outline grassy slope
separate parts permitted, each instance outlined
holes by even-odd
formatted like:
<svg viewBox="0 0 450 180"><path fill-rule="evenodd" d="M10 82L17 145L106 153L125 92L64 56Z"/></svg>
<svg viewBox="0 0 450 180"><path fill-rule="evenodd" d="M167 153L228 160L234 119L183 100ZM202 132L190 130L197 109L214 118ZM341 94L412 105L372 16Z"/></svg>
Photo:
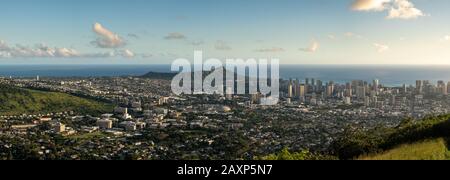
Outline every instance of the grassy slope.
<svg viewBox="0 0 450 180"><path fill-rule="evenodd" d="M13 115L30 114L49 113L56 112L73 111L78 113L87 114L96 114L105 112L109 112L112 110L112 106L107 104L66 94L62 93L52 92L48 92L24 89L6 86L0 86L0 115Z"/></svg>
<svg viewBox="0 0 450 180"><path fill-rule="evenodd" d="M346 132L333 143L332 148L333 150L340 159L360 159L366 155L374 155L366 157L369 158L374 157L374 159L433 159L433 157L436 157L434 153L440 154L440 158L444 154L449 154L445 152L450 143L450 114L438 116L428 117L418 121L414 121L410 119L406 119L397 127L392 128L380 127L367 131L356 128L346 130ZM423 158L425 156L428 158ZM411 156L410 158L406 157Z"/></svg>
<svg viewBox="0 0 450 180"><path fill-rule="evenodd" d="M404 144L392 149L385 152L373 155L360 157L358 160L450 160L450 152L447 148L445 140L441 138L432 140L427 140L411 144Z"/></svg>

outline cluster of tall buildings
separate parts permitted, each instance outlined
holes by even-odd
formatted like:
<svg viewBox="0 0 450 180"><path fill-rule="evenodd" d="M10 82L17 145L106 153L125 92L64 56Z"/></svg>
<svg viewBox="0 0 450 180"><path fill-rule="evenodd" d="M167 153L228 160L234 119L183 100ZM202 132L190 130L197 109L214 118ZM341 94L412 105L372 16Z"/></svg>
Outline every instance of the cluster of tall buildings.
<svg viewBox="0 0 450 180"><path fill-rule="evenodd" d="M334 94L335 90L335 86L334 82L331 81L325 84L320 80L306 78L303 83L298 79L294 80L290 79L287 85L287 90L286 97L288 101L294 100L298 100L300 102L310 102L314 104L320 104L322 99L321 97L317 97L318 95L332 97Z"/></svg>
<svg viewBox="0 0 450 180"><path fill-rule="evenodd" d="M287 98L289 102L293 100L298 100L301 102L313 102L313 104L319 101L329 98L340 98L347 104L351 104L352 101L364 102L366 105L378 103L377 97L382 93L392 95L390 103L395 104L396 100L396 94L424 95L431 94L446 95L450 93L450 82L446 83L443 81L438 81L436 85L427 80L416 80L416 87L404 85L400 87L385 88L378 79L374 79L371 83L361 80L355 80L342 84L338 84L331 81L324 84L322 81L313 79L306 78L302 83L299 79L290 79L287 83L287 89L285 97Z"/></svg>
<svg viewBox="0 0 450 180"><path fill-rule="evenodd" d="M329 97L351 97L355 95L358 98L363 98L369 93L378 93L381 86L378 80L374 80L372 84L366 82L361 80L355 80L350 83L347 83L344 85L337 84L332 81L330 81L324 84L321 80L318 80L306 78L303 84L299 79L294 80L290 79L287 86L287 93L285 97L295 99L302 99L309 95L320 95L324 97L324 98Z"/></svg>
<svg viewBox="0 0 450 180"><path fill-rule="evenodd" d="M287 95L288 98L303 99L304 99L307 94L312 93L319 93L323 91L323 88L322 81L313 79L311 79L311 82L309 78L305 79L305 83L300 83L300 81L299 79L293 80L292 79L289 81Z"/></svg>
<svg viewBox="0 0 450 180"><path fill-rule="evenodd" d="M443 81L442 80L438 81L436 86L435 86L427 80L417 80L416 82L416 86L415 88L416 94L423 94L436 93L444 95L446 95L450 93L450 82L447 83L447 84Z"/></svg>

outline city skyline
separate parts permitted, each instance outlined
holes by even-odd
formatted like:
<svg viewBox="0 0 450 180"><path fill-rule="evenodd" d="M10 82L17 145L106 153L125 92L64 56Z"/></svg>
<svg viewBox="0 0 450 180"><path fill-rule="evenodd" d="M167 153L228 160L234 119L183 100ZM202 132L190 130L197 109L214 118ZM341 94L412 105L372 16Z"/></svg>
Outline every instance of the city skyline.
<svg viewBox="0 0 450 180"><path fill-rule="evenodd" d="M178 57L192 59L194 50L203 50L206 57L223 58L279 58L281 64L406 64L410 65L431 64L450 64L447 60L450 56L450 24L445 23L450 15L446 10L450 2L443 0L428 1L420 0L354 0L330 1L324 0L312 1L308 0L294 1L289 0L279 1L222 1L218 2L198 1L143 1L143 0L104 2L42 0L38 5L27 0L4 2L0 12L2 25L0 32L0 64L169 64Z"/></svg>

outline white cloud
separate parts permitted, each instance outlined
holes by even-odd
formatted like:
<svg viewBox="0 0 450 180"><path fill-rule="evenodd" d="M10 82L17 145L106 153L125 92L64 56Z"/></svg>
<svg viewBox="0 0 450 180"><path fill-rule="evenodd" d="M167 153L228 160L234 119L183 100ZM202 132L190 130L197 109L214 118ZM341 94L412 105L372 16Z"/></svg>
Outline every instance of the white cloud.
<svg viewBox="0 0 450 180"><path fill-rule="evenodd" d="M272 48L267 48L259 49L255 50L256 52L269 53L284 52L284 49L279 47L274 47Z"/></svg>
<svg viewBox="0 0 450 180"><path fill-rule="evenodd" d="M7 52L0 52L0 58L11 58L11 54Z"/></svg>
<svg viewBox="0 0 450 180"><path fill-rule="evenodd" d="M97 58L104 58L115 57L116 55L117 54L113 51L109 51L111 52L97 53L83 54L82 57Z"/></svg>
<svg viewBox="0 0 450 180"><path fill-rule="evenodd" d="M389 46L383 44L375 43L374 42L375 49L376 47L377 52L382 53L389 50Z"/></svg>
<svg viewBox="0 0 450 180"><path fill-rule="evenodd" d="M131 51L127 49L124 50L119 52L121 56L127 58L131 58L135 56L135 55L136 54Z"/></svg>
<svg viewBox="0 0 450 180"><path fill-rule="evenodd" d="M352 5L352 9L358 11L382 11L386 9L391 0L355 0Z"/></svg>
<svg viewBox="0 0 450 180"><path fill-rule="evenodd" d="M125 46L126 43L125 42L119 35L109 30L104 27L99 23L95 23L93 27L93 30L97 35L98 36L96 40L92 42L92 43L98 47L103 48L117 48Z"/></svg>
<svg viewBox="0 0 450 180"><path fill-rule="evenodd" d="M7 43L2 40L0 40L0 51L5 51L10 49L10 47L6 44Z"/></svg>
<svg viewBox="0 0 450 180"><path fill-rule="evenodd" d="M82 57L99 58L119 57L128 58L133 58L137 56L136 53L135 53L130 50L126 49L124 50L118 50L102 53L101 53L83 54Z"/></svg>
<svg viewBox="0 0 450 180"><path fill-rule="evenodd" d="M164 37L164 39L169 40L175 40L186 39L186 36L184 34L176 32L172 32L174 33L169 33L168 35Z"/></svg>
<svg viewBox="0 0 450 180"><path fill-rule="evenodd" d="M309 52L313 53L317 51L318 50L320 46L319 42L318 42L315 40L312 41L310 46L306 48L300 48L300 51Z"/></svg>
<svg viewBox="0 0 450 180"><path fill-rule="evenodd" d="M79 56L79 54L76 50L67 48L57 48L55 51L54 55L57 57L75 57Z"/></svg>
<svg viewBox="0 0 450 180"><path fill-rule="evenodd" d="M389 10L388 14L386 18L389 19L415 19L422 16L426 16L425 15L421 10L416 8L414 4L409 0L355 0L352 5L352 10L359 11L384 11Z"/></svg>
<svg viewBox="0 0 450 180"><path fill-rule="evenodd" d="M393 6L389 12L389 15L386 17L389 19L397 19L395 18L402 19L414 19L423 16L425 16L423 12L415 7L414 4L413 4L407 0L395 0L394 6Z"/></svg>

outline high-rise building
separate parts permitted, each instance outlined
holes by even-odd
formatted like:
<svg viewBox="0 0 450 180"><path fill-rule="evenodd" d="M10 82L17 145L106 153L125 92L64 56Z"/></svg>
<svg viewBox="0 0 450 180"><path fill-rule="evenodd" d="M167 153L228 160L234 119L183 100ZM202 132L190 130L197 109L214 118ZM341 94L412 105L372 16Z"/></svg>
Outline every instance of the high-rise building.
<svg viewBox="0 0 450 180"><path fill-rule="evenodd" d="M292 81L291 81L288 86L288 98L292 98L293 96L293 86Z"/></svg>
<svg viewBox="0 0 450 180"><path fill-rule="evenodd" d="M363 86L358 86L356 89L356 94L357 98L361 100L365 98L366 94L365 87Z"/></svg>
<svg viewBox="0 0 450 180"><path fill-rule="evenodd" d="M396 103L396 96L394 95L392 95L390 101L390 103L393 107Z"/></svg>
<svg viewBox="0 0 450 180"><path fill-rule="evenodd" d="M301 84L300 86L299 84L298 92L299 90L298 97L299 98L305 97L306 92L305 85Z"/></svg>
<svg viewBox="0 0 450 180"><path fill-rule="evenodd" d="M293 89L293 97L298 97L299 95L299 89L300 83L298 82L300 82L297 78L294 82Z"/></svg>
<svg viewBox="0 0 450 180"><path fill-rule="evenodd" d="M346 85L344 91L344 96L347 97L352 97L353 93L352 95L352 87L350 83L346 83Z"/></svg>
<svg viewBox="0 0 450 180"><path fill-rule="evenodd" d="M447 85L447 94L450 94L450 82L448 82Z"/></svg>
<svg viewBox="0 0 450 180"><path fill-rule="evenodd" d="M332 97L334 92L334 84L331 82L327 84L326 93L327 97Z"/></svg>
<svg viewBox="0 0 450 180"><path fill-rule="evenodd" d="M378 102L378 100L377 96L372 96L374 97L370 97L370 101L373 107L376 107Z"/></svg>
<svg viewBox="0 0 450 180"><path fill-rule="evenodd" d="M364 101L364 105L366 106L370 106L370 101L369 97L365 97L361 99Z"/></svg>
<svg viewBox="0 0 450 180"><path fill-rule="evenodd" d="M316 82L317 86L316 84L317 88L316 86L316 92L322 92L322 90L323 84L321 80L317 80L317 84Z"/></svg>
<svg viewBox="0 0 450 180"><path fill-rule="evenodd" d="M444 81L438 81L437 88L439 94L447 95L448 94L447 90L447 86Z"/></svg>
<svg viewBox="0 0 450 180"><path fill-rule="evenodd" d="M374 79L373 82L373 90L376 92L380 91L379 90L379 85L380 87L379 82L379 80L378 79Z"/></svg>
<svg viewBox="0 0 450 180"><path fill-rule="evenodd" d="M351 84L352 90L352 91L356 93L357 89L357 87L362 86L364 86L364 82L361 80L352 80Z"/></svg>
<svg viewBox="0 0 450 180"><path fill-rule="evenodd" d="M423 90L423 82L421 80L417 80L416 83L416 93L418 94L422 94Z"/></svg>
<svg viewBox="0 0 450 180"><path fill-rule="evenodd" d="M423 80L422 85L422 93L430 93L432 90L432 86L429 80Z"/></svg>

